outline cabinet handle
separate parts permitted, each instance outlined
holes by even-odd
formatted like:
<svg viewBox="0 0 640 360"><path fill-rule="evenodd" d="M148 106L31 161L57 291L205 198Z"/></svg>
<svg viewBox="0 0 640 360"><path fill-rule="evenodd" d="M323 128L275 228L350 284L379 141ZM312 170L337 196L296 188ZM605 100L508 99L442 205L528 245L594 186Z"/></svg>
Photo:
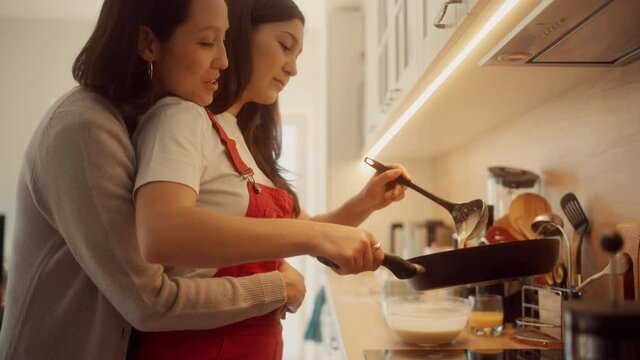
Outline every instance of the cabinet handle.
<svg viewBox="0 0 640 360"><path fill-rule="evenodd" d="M396 95L402 92L402 89L398 88L393 89L389 90L388 90L386 95L387 103L390 103L396 100Z"/></svg>
<svg viewBox="0 0 640 360"><path fill-rule="evenodd" d="M380 103L380 109L382 113L386 113L389 109L391 105L396 99L396 94L400 93L403 90L399 88L394 88L396 89L387 90L384 101Z"/></svg>
<svg viewBox="0 0 640 360"><path fill-rule="evenodd" d="M462 0L445 0L442 5L439 13L434 20L434 26L439 29L443 29L447 26L441 22L444 18L448 9L449 5L454 4L458 4L462 3Z"/></svg>

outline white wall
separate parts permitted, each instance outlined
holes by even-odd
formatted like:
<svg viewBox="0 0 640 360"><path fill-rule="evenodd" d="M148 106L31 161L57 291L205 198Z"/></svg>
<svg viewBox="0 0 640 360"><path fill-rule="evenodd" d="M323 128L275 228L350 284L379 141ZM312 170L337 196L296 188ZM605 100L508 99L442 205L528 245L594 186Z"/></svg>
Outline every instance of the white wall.
<svg viewBox="0 0 640 360"><path fill-rule="evenodd" d="M63 20L12 18L2 17L0 21L0 85L0 107L2 114L0 121L0 212L6 214L6 241L11 239L14 219L15 203L15 192L18 174L24 151L32 133L40 119L50 105L75 84L71 74L73 60L92 31L94 22L90 20Z"/></svg>

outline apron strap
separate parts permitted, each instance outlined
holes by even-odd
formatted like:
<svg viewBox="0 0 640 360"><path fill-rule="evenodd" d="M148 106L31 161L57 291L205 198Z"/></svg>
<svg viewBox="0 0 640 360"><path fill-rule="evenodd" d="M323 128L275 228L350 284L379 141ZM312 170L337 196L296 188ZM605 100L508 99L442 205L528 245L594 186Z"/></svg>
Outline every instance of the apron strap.
<svg viewBox="0 0 640 360"><path fill-rule="evenodd" d="M224 130L217 121L212 113L208 109L207 112L214 128L219 135L230 155L233 164L235 168L241 175L246 176L253 175L253 170L247 165L243 161L240 156L236 146L236 141L228 137L228 136Z"/></svg>
<svg viewBox="0 0 640 360"><path fill-rule="evenodd" d="M259 193L261 190L259 186L254 179L254 172L241 158L236 146L236 141L228 137L228 136L222 127L217 121L211 111L207 109L207 113L212 123L213 127L219 135L225 146L230 156L232 162L237 172L250 182L252 183L255 191Z"/></svg>

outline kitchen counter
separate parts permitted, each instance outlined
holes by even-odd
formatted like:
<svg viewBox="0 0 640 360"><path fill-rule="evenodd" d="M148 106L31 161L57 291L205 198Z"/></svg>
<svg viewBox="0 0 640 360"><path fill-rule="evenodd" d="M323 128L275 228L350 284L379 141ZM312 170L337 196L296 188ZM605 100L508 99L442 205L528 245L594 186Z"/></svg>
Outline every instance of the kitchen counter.
<svg viewBox="0 0 640 360"><path fill-rule="evenodd" d="M350 360L363 359L364 350L375 349L425 349L404 342L393 334L386 324L382 313L380 281L370 272L357 275L345 276L339 276L328 269L327 301L337 325L346 359ZM451 344L438 346L437 349L472 349L476 350L489 349L513 349L536 348L529 345L518 343L511 339L513 329L508 326L503 334L497 337L477 337L472 335L466 330Z"/></svg>

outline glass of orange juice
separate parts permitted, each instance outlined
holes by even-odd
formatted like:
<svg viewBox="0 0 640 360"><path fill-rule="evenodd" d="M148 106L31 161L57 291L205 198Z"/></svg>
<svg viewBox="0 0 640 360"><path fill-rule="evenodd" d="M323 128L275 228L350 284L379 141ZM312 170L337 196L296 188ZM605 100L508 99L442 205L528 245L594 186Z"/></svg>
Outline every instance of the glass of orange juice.
<svg viewBox="0 0 640 360"><path fill-rule="evenodd" d="M500 295L484 294L482 295L468 296L472 306L472 308L469 319L469 328L472 334L479 336L499 336L502 332L504 328L503 322L504 316L502 298Z"/></svg>

